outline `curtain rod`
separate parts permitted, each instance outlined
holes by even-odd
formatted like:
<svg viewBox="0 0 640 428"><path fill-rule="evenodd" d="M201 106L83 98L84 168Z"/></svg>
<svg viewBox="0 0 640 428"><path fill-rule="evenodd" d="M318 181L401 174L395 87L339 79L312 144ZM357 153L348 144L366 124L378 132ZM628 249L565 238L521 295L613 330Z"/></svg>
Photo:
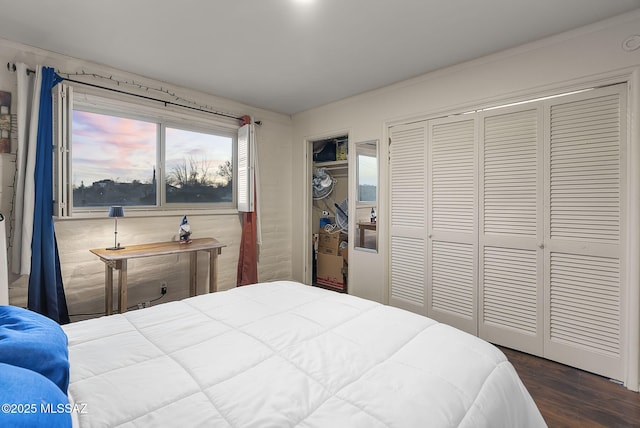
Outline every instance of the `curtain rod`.
<svg viewBox="0 0 640 428"><path fill-rule="evenodd" d="M136 97L165 104L165 106L170 105L193 110L206 113L225 117L238 120L243 120L243 117L234 116L229 114L207 110L200 108L177 103L170 101L163 100L145 95L137 94L121 90L90 83L80 81L68 78L61 77L63 80L74 83L123 94ZM8 62L7 65L7 69L12 72L16 71L16 64ZM36 71L32 69L27 69L27 74L32 74ZM260 126L260 121L254 122Z"/></svg>

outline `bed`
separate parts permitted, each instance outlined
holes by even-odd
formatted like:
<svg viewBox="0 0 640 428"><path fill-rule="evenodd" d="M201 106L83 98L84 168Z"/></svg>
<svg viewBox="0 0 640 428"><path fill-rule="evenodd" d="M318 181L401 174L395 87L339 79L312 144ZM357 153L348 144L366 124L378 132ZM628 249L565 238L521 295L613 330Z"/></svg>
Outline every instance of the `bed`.
<svg viewBox="0 0 640 428"><path fill-rule="evenodd" d="M68 381L69 411L75 425L83 427L411 427L546 427L537 407L502 351L478 338L416 314L351 296L287 281L257 284L158 305L150 308L70 324L62 327L68 338L69 377Z"/></svg>

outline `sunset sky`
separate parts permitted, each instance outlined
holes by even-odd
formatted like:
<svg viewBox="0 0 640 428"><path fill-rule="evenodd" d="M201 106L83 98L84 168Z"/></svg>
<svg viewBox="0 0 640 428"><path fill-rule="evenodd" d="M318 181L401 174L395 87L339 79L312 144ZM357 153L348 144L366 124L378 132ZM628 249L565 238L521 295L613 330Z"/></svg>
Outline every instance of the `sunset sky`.
<svg viewBox="0 0 640 428"><path fill-rule="evenodd" d="M73 186L77 187L81 185L90 186L93 182L105 179L109 179L119 182L129 182L136 180L146 183L151 182L154 168L158 165L157 144L156 132L159 126L155 123L82 111L73 110L72 143ZM210 173L215 173L219 165L232 158L232 138L172 128L166 128L166 158L167 170L170 171L176 166L193 158L199 165L203 163L207 165Z"/></svg>

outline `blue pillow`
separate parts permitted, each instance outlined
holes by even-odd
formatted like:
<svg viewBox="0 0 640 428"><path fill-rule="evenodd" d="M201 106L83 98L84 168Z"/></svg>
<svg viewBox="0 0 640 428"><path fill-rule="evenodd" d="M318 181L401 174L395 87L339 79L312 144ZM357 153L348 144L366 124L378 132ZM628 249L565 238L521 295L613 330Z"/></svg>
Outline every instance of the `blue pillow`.
<svg viewBox="0 0 640 428"><path fill-rule="evenodd" d="M38 313L15 306L0 306L0 362L28 369L41 374L57 385L63 393L67 393L69 379L68 340L66 335L56 322Z"/></svg>
<svg viewBox="0 0 640 428"><path fill-rule="evenodd" d="M72 426L71 411L71 406L66 395L50 380L36 372L23 368L0 363L0 426L5 427L37 428L42 427L66 428Z"/></svg>

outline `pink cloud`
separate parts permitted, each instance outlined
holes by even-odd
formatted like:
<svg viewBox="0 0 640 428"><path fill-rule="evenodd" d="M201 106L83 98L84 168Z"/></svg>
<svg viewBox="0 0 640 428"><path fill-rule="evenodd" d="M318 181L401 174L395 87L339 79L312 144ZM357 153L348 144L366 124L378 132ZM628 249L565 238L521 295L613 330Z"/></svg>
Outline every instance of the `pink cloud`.
<svg viewBox="0 0 640 428"><path fill-rule="evenodd" d="M73 144L74 165L77 167L75 173L88 168L93 172L91 180L108 178L117 179L110 176L117 171L123 172L127 181L135 179L147 179L156 160L156 124L132 119L120 118L88 112L74 111ZM81 168L79 164L84 164L85 168Z"/></svg>

